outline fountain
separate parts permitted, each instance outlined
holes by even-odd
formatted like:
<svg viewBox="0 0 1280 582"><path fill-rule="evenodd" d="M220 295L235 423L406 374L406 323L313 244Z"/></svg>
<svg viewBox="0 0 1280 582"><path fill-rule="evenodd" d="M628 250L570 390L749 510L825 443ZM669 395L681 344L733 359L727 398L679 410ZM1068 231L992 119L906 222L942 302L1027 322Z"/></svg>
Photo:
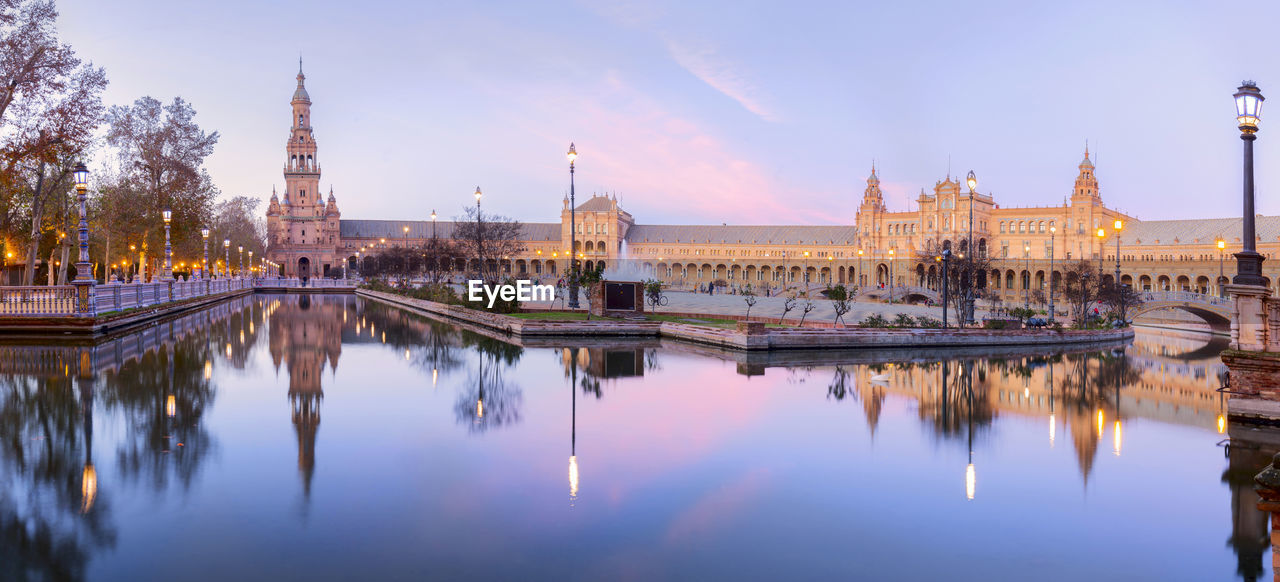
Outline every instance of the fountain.
<svg viewBox="0 0 1280 582"><path fill-rule="evenodd" d="M626 241L621 241L618 259L610 262L601 275L601 283L593 293L590 303L592 314L600 316L621 317L638 315L644 313L644 280L653 277L652 269L646 269L628 256Z"/></svg>

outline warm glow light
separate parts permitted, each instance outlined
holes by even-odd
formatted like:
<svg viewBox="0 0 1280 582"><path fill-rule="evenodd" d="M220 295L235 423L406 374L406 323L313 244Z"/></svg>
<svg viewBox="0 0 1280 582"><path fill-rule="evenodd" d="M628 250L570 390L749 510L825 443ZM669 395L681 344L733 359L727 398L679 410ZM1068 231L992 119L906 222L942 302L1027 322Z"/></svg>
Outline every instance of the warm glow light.
<svg viewBox="0 0 1280 582"><path fill-rule="evenodd" d="M1097 232L1097 236L1100 238L1104 238L1105 237L1105 233L1104 229L1100 228L1099 228Z"/></svg>
<svg viewBox="0 0 1280 582"><path fill-rule="evenodd" d="M482 194L481 190L479 186L477 186L474 195L478 204L482 196Z"/></svg>
<svg viewBox="0 0 1280 582"><path fill-rule="evenodd" d="M1227 422L1225 415L1219 414L1217 418L1217 429L1219 434L1223 434L1225 431Z"/></svg>
<svg viewBox="0 0 1280 582"><path fill-rule="evenodd" d="M204 379L207 380L211 379L212 371L212 363L210 360L206 360L204 366Z"/></svg>
<svg viewBox="0 0 1280 582"><path fill-rule="evenodd" d="M1024 398L1030 399L1029 398L1029 388L1024 388Z"/></svg>
<svg viewBox="0 0 1280 582"><path fill-rule="evenodd" d="M1221 250L1225 249L1226 244L1225 240L1221 239L1216 240L1217 247L1220 251Z"/></svg>
<svg viewBox="0 0 1280 582"><path fill-rule="evenodd" d="M965 475L965 480L966 496L968 500L973 500L975 496L976 484L976 473L974 463L969 463L966 468Z"/></svg>
<svg viewBox="0 0 1280 582"><path fill-rule="evenodd" d="M166 412L167 416L171 418L175 416L176 412L176 401L174 395L171 394L167 396L166 407Z"/></svg>
<svg viewBox="0 0 1280 582"><path fill-rule="evenodd" d="M1123 221L1120 219L1116 219L1113 224L1115 231L1119 231L1123 229Z"/></svg>
<svg viewBox="0 0 1280 582"><path fill-rule="evenodd" d="M1260 117L1261 104L1265 99L1256 85L1251 81L1245 81L1238 89L1237 93L1233 95L1236 101L1237 119L1240 130L1246 133L1256 132Z"/></svg>
<svg viewBox="0 0 1280 582"><path fill-rule="evenodd" d="M975 173L971 170L968 174L967 179L967 184L970 191L975 191L977 185L977 181Z"/></svg>
<svg viewBox="0 0 1280 582"><path fill-rule="evenodd" d="M483 418L483 404L482 399L477 399L476 413L477 419Z"/></svg>
<svg viewBox="0 0 1280 582"><path fill-rule="evenodd" d="M1118 418L1114 423L1113 432L1113 442L1114 454L1118 457L1121 453L1122 431L1121 426L1121 422Z"/></svg>
<svg viewBox="0 0 1280 582"><path fill-rule="evenodd" d="M410 360L410 352L407 348L405 352L405 357L406 361Z"/></svg>
<svg viewBox="0 0 1280 582"><path fill-rule="evenodd" d="M230 343L227 343L225 349L226 357L231 359L232 355L232 347Z"/></svg>
<svg viewBox="0 0 1280 582"><path fill-rule="evenodd" d="M1101 437L1103 433L1104 427L1104 412L1100 408L1097 412L1097 428L1098 436Z"/></svg>
<svg viewBox="0 0 1280 582"><path fill-rule="evenodd" d="M1056 426L1056 422L1055 415L1051 413L1049 419L1049 439L1052 448L1055 440Z"/></svg>
<svg viewBox="0 0 1280 582"><path fill-rule="evenodd" d="M569 162L572 167L575 162L577 155L576 149L574 143L571 143L567 156Z"/></svg>
<svg viewBox="0 0 1280 582"><path fill-rule="evenodd" d="M438 370L437 368L433 368L432 373L432 380L433 388L436 386L438 378Z"/></svg>
<svg viewBox="0 0 1280 582"><path fill-rule="evenodd" d="M82 513L86 513L91 509L96 498L97 488L96 470L91 463L86 463L83 469L82 476L82 494L83 498L82 505Z"/></svg>
<svg viewBox="0 0 1280 582"><path fill-rule="evenodd" d="M569 459L569 464L568 473L570 489L570 497L575 498L577 497L579 486L579 473L576 456L571 456Z"/></svg>

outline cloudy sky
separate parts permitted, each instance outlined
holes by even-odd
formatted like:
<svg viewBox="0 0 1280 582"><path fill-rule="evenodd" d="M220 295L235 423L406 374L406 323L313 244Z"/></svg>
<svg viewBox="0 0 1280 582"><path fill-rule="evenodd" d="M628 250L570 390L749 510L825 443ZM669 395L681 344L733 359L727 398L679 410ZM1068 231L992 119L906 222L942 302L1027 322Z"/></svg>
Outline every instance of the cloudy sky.
<svg viewBox="0 0 1280 582"><path fill-rule="evenodd" d="M1069 192L1087 139L1095 155L1105 202L1144 219L1228 216L1240 213L1240 146L1230 96L1243 78L1256 79L1264 93L1280 89L1279 45L1259 28L1245 41L1240 9L1255 10L1252 22L1276 22L1280 7L1199 2L761 2L757 1L419 2L60 0L60 31L83 56L106 68L111 81L106 100L121 105L143 95L191 100L203 126L223 136L208 166L225 195L267 196L280 185L298 55L303 55L325 190L332 184L345 218L426 218L434 207L444 217L456 216L479 184L487 207L527 221L555 221L569 181L564 153L571 140L579 147L577 195L616 191L625 208L643 223L850 224L874 158L893 210L909 209L920 189L971 169L1002 206L1059 205ZM1280 123L1272 139L1265 121L1257 146L1259 212L1280 213L1275 191Z"/></svg>

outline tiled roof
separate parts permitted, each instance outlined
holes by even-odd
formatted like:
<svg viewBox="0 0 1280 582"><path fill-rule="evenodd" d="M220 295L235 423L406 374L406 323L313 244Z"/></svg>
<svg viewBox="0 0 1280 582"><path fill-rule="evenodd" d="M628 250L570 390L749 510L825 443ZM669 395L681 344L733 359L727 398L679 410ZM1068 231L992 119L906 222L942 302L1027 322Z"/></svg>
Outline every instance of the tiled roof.
<svg viewBox="0 0 1280 582"><path fill-rule="evenodd" d="M1150 221L1135 221L1125 225L1121 238L1121 244L1156 245L1171 245L1175 244L1192 245L1205 244L1212 245L1219 236L1228 242L1228 248L1238 250L1243 229L1243 218L1230 218ZM1264 242L1274 242L1280 239L1280 216L1256 216L1255 221L1255 231L1260 240Z"/></svg>
<svg viewBox="0 0 1280 582"><path fill-rule="evenodd" d="M403 228L408 225L409 229L408 237L416 239L424 239L432 237L432 221L361 220L342 219L340 223L340 235L344 238L385 238L394 240L405 237ZM561 225L557 223L522 223L525 241L559 240ZM455 222L451 221L436 221L435 233L438 238L451 238Z"/></svg>
<svg viewBox="0 0 1280 582"><path fill-rule="evenodd" d="M577 206L576 211L610 211L613 207L612 200L606 196L597 196L593 195L589 200Z"/></svg>
<svg viewBox="0 0 1280 582"><path fill-rule="evenodd" d="M783 226L773 225L751 226L725 225L635 225L627 232L627 241L632 244L667 242L672 243L736 243L740 241L744 244L812 244L820 245L837 244L854 244L856 240L856 228L852 226Z"/></svg>

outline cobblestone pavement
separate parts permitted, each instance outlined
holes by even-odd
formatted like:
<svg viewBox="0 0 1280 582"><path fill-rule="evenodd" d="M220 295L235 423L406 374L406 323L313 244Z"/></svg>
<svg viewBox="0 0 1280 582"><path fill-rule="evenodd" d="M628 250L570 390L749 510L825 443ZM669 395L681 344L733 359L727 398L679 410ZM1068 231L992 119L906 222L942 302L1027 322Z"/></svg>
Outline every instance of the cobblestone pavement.
<svg viewBox="0 0 1280 582"><path fill-rule="evenodd" d="M663 294L669 301L668 305L656 309L656 313L671 312L713 315L746 315L747 306L742 295L717 294L713 295L679 291L669 291ZM852 303L852 310L843 317L846 323L855 324L871 314L879 314L891 320L898 312L914 316L925 315L941 321L942 315L940 306L893 304L860 301ZM769 297L757 296L758 303L750 309L751 316L781 317L785 297ZM829 299L815 298L811 300L816 308L807 315L806 320L832 322L836 316ZM794 309L787 314L787 321L798 321L802 314L806 299L799 298ZM548 307L547 302L527 302L527 307ZM978 309L975 317L979 320L986 315L986 310ZM555 308L563 308L565 301L563 297L555 302ZM579 305L584 309L588 306L583 293ZM646 311L653 311L647 304ZM947 316L953 319L954 312Z"/></svg>

